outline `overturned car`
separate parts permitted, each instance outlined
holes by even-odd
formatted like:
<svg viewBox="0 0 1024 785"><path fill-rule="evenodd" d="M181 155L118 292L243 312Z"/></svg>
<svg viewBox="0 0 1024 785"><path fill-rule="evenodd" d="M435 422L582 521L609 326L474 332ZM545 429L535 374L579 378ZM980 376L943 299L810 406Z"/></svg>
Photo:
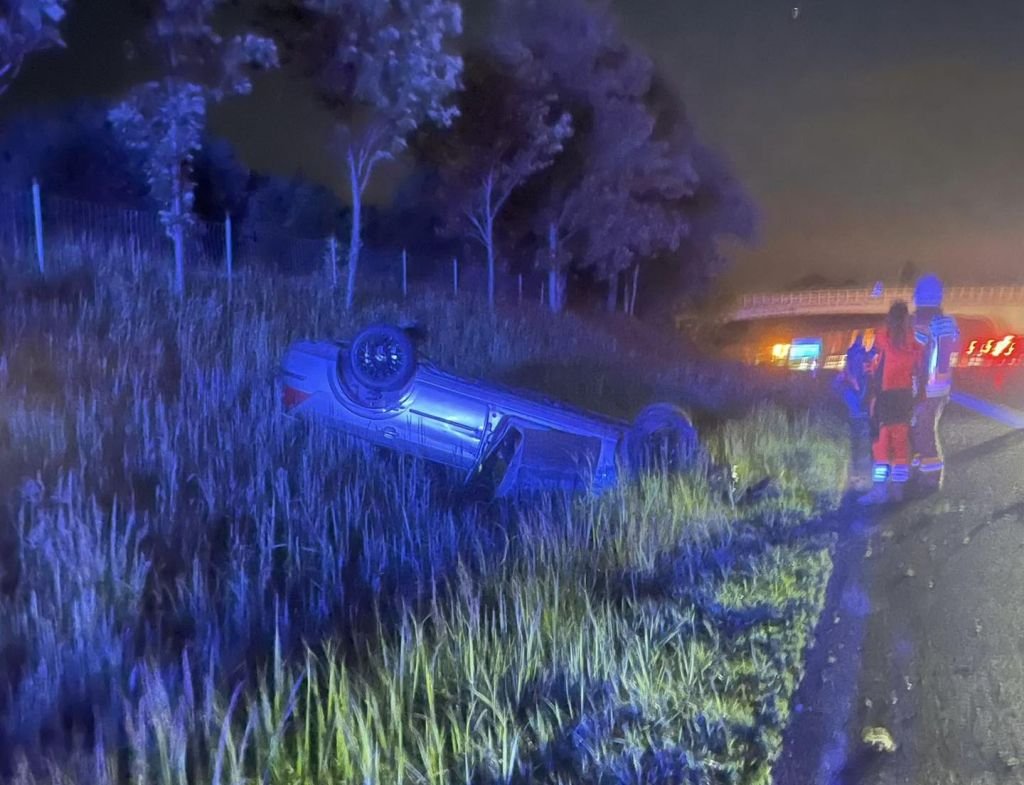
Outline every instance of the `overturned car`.
<svg viewBox="0 0 1024 785"><path fill-rule="evenodd" d="M644 409L632 424L585 411L533 394L447 373L418 355L413 332L393 325L381 324L367 327L349 342L297 342L288 349L282 363L282 402L286 414L315 420L381 446L449 466L462 473L467 483L497 497L535 490L601 491L617 484L623 471L631 476L654 470L687 471L702 459L699 441L692 423L682 410L670 404L655 404Z"/></svg>

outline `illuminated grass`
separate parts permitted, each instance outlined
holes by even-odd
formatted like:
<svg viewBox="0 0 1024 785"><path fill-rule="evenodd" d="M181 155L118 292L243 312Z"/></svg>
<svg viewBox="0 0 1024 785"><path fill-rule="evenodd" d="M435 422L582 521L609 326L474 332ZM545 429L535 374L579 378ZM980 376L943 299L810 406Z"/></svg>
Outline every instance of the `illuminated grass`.
<svg viewBox="0 0 1024 785"><path fill-rule="evenodd" d="M471 374L510 376L523 366L553 368L570 354L589 377L540 372L540 386L583 403L602 384L624 411L657 397L684 400L693 384L723 400L736 381L674 358L615 360L616 336L577 316L550 318L537 309L493 315L472 304L428 295L404 308L381 303L349 318L335 295L313 281L241 279L230 308L217 289L199 287L184 307L105 270L105 284L84 304L17 300L0 315L0 487L11 500L17 586L0 600L0 764L14 782L189 783L569 783L766 782L829 570L827 542L809 539L795 523L836 498L845 466L841 441L815 417L762 407L712 429L708 443L752 482L767 472L779 478L780 494L741 514L698 481L653 477L600 499L543 498L519 504L468 505L452 493L447 473L417 461L377 453L331 433L282 419L273 378L281 352L294 338L344 335L366 320L418 316L428 328L429 351L439 362Z"/></svg>

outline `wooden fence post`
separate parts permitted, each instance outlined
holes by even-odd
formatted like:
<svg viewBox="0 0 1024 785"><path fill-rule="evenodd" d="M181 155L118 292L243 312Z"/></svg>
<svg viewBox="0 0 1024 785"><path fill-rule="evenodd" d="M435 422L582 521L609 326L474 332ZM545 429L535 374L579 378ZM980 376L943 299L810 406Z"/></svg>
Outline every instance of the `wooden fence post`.
<svg viewBox="0 0 1024 785"><path fill-rule="evenodd" d="M401 277L402 293L403 299L407 297L407 269L408 259L407 250L403 249L402 256L402 279Z"/></svg>
<svg viewBox="0 0 1024 785"><path fill-rule="evenodd" d="M634 268L633 275L631 296L629 310L629 316L635 316L635 307L637 298L638 282L639 270L640 272L639 264L636 264Z"/></svg>
<svg viewBox="0 0 1024 785"><path fill-rule="evenodd" d="M32 185L32 191L36 245L38 269L40 274L45 274L44 242L42 218L40 185L38 179L33 178Z"/></svg>
<svg viewBox="0 0 1024 785"><path fill-rule="evenodd" d="M336 236L332 235L328 240L328 252L331 269L331 278L332 288L336 288L338 283L338 245Z"/></svg>
<svg viewBox="0 0 1024 785"><path fill-rule="evenodd" d="M227 280L228 292L228 298L231 298L233 283L233 249L232 222L231 213L225 212L225 259Z"/></svg>

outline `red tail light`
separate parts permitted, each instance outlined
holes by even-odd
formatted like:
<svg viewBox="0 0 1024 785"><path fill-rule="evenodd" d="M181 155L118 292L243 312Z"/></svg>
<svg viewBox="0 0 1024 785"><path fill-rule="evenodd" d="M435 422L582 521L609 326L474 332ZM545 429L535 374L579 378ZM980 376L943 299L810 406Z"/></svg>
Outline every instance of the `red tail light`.
<svg viewBox="0 0 1024 785"><path fill-rule="evenodd" d="M306 392L287 385L283 386L283 407L285 411L289 411L300 405L311 397L311 393Z"/></svg>

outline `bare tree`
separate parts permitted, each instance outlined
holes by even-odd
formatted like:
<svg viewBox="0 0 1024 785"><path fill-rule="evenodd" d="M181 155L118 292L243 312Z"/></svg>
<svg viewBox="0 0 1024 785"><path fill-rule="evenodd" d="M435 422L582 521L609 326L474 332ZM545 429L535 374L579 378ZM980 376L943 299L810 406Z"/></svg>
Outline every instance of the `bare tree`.
<svg viewBox="0 0 1024 785"><path fill-rule="evenodd" d="M195 154L200 148L206 121L207 105L233 95L249 94L252 88L248 68L275 68L278 62L276 46L270 39L250 34L225 39L214 30L211 17L222 0L162 0L149 31L150 44L163 59L166 72L161 79L137 86L123 102L109 112L110 120L126 145L143 153L151 195L161 207L161 219L174 246L175 260L175 290L180 297L184 292L184 233L191 221L194 198L192 167Z"/></svg>
<svg viewBox="0 0 1024 785"><path fill-rule="evenodd" d="M669 142L656 128L656 120L646 103L654 72L651 62L626 44L606 7L577 0L505 0L503 28L514 28L564 105L574 114L579 132L539 186L524 197L533 209L532 226L538 241L537 263L548 272L549 308L558 311L564 306L567 274L571 267L591 269L608 282L610 296L618 292L617 275L641 259L676 249L687 230L687 219L671 204L692 191L697 182L686 144Z"/></svg>
<svg viewBox="0 0 1024 785"><path fill-rule="evenodd" d="M487 300L492 307L495 301L497 223L512 194L538 172L549 167L573 132L571 115L556 108L557 97L549 88L530 51L513 39L495 36L485 51L476 54L471 60L473 67L468 72L462 117L442 144L441 161L444 202L448 213L447 226L450 232L463 233L480 243L486 254L488 276Z"/></svg>
<svg viewBox="0 0 1024 785"><path fill-rule="evenodd" d="M901 286L912 286L916 281L920 274L918 266L911 260L906 260L900 267L898 279Z"/></svg>
<svg viewBox="0 0 1024 785"><path fill-rule="evenodd" d="M59 25L66 13L67 0L7 0L0 4L0 95L4 94L17 76L27 56L34 52L54 47L62 47L64 43L59 30Z"/></svg>
<svg viewBox="0 0 1024 785"><path fill-rule="evenodd" d="M689 230L689 221L675 203L696 189L697 179L687 152L675 151L669 142L654 137L654 119L641 104L625 101L606 107L606 133L613 135L602 144L605 156L590 178L596 183L584 183L583 198L596 192L590 201L597 213L592 212L580 265L595 270L598 278L607 282L609 289L609 309L614 310L613 294L618 292L618 275L634 264L676 250Z"/></svg>
<svg viewBox="0 0 1024 785"><path fill-rule="evenodd" d="M348 255L346 308L353 307L362 241L363 198L379 164L392 160L406 149L409 136L426 123L446 129L459 113L450 100L459 88L463 65L461 57L449 51L452 41L462 33L461 5L455 0L296 0L292 9L300 14L300 25L286 24L285 31L295 57L315 80L322 99L345 118L337 124L336 143L345 167L352 204L352 219Z"/></svg>

